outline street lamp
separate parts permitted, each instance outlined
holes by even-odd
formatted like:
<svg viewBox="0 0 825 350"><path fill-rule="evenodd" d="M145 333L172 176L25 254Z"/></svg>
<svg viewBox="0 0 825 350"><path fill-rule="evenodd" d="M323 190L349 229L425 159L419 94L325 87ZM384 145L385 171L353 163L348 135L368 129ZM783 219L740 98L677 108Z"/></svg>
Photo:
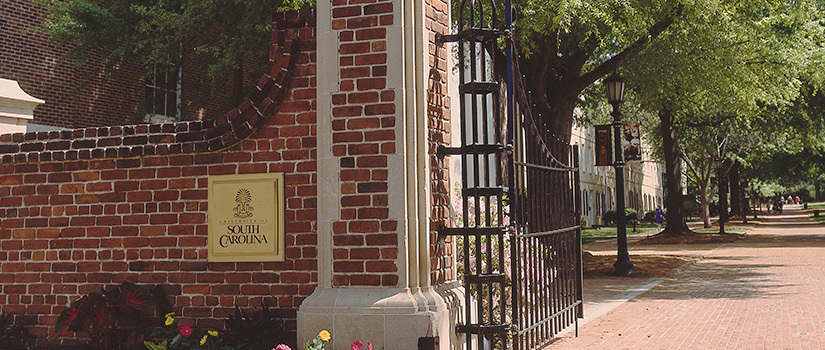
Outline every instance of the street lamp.
<svg viewBox="0 0 825 350"><path fill-rule="evenodd" d="M749 206L750 198L748 188L748 181L744 178L740 178L740 183L741 181L740 187L742 207L743 224L748 224L747 217Z"/></svg>
<svg viewBox="0 0 825 350"><path fill-rule="evenodd" d="M723 170L724 160L718 156L715 160L715 164L718 172L717 177L717 183L719 199L718 208L719 214L720 234L725 234L724 225L727 218L727 210L726 189L723 190L724 178L724 174Z"/></svg>
<svg viewBox="0 0 825 350"><path fill-rule="evenodd" d="M631 273L634 265L629 258L627 243L625 210L624 165L622 151L621 133L622 123L619 107L623 102L626 81L615 72L604 81L606 87L608 100L613 109L612 114L613 118L615 160L614 165L616 176L616 202L617 224L617 241L618 249L617 260L614 265L616 275L627 275Z"/></svg>

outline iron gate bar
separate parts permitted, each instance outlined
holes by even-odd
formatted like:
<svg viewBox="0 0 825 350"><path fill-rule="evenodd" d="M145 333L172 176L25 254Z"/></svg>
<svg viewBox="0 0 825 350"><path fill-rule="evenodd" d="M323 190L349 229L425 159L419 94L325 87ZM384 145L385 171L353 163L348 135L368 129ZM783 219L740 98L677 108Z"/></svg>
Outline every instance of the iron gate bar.
<svg viewBox="0 0 825 350"><path fill-rule="evenodd" d="M550 231L538 232L523 234L517 234L517 237L522 238L529 238L543 236L548 236L560 233L568 232L580 229L581 228L580 224L575 226L573 226L559 229Z"/></svg>
<svg viewBox="0 0 825 350"><path fill-rule="evenodd" d="M502 33L495 29L495 4L490 0L486 4L490 9L491 26L487 29L485 23L484 5L472 0L460 3L459 20L459 34L438 36L437 40L442 42L455 41L459 42L459 75L461 147L438 147L438 156L460 155L462 167L462 201L463 227L441 229L440 234L461 236L463 244L463 265L465 293L465 309L464 318L456 328L457 332L468 334L467 349L472 349L475 343L480 350L491 342L493 347L509 348L507 336L511 326L506 320L506 275L500 272L504 266L504 234L510 229L502 224L505 215L503 206L505 190L496 181L496 174L492 174L490 167L496 157L504 153L504 148L488 130L492 124L490 120L498 120L495 107L500 86L493 78L492 68L494 40ZM500 296L501 304L495 306L492 298L495 294ZM474 263L470 261L472 253L476 254ZM495 307L499 307L501 312L495 313ZM464 64L469 62L469 70ZM494 262L494 252L498 255ZM470 204L473 212L470 217Z"/></svg>
<svg viewBox="0 0 825 350"><path fill-rule="evenodd" d="M514 162L515 165L518 165L526 167L546 170L559 171L568 172L573 171L577 171L578 169L574 167L575 168L563 168L559 167L547 166L533 164L522 162Z"/></svg>
<svg viewBox="0 0 825 350"><path fill-rule="evenodd" d="M459 155L462 163L462 212L464 220L460 227L439 229L441 234L461 237L463 244L463 281L466 289L464 317L455 328L457 332L467 334L467 349L500 348L534 349L548 344L560 330L572 324L577 327L582 308L581 275L581 230L578 211L580 204L578 160L576 148L558 139L534 120L523 79L515 79L520 73L514 50L510 1L506 0L505 31L495 30L495 4L490 0L482 4L474 0L464 0L460 5L458 35L436 35L437 42L458 42L461 146L455 147L438 147L438 156ZM505 115L500 114L501 86L494 74L496 37L506 35ZM505 233L508 240L511 266L509 280L505 270ZM506 161L506 170L499 167L499 160ZM491 11L488 18L484 14L486 5ZM505 214L510 220L505 226ZM504 210L505 200L510 209ZM487 18L492 26L486 28Z"/></svg>
<svg viewBox="0 0 825 350"><path fill-rule="evenodd" d="M516 226L513 244L515 248L512 265L513 287L513 300L512 319L518 329L513 336L514 347L518 349L532 349L544 346L552 341L554 335L569 325L578 326L581 304L581 281L579 277L581 266L580 224L577 219L578 178L577 157L569 151L570 145L558 139L543 126L534 121L523 82L514 78L516 98L514 102L517 115L510 115L513 137L510 164L513 175L510 189L513 206L512 224ZM516 60L506 62L513 67L513 74L520 74ZM567 158L569 162L562 162L558 158Z"/></svg>
<svg viewBox="0 0 825 350"><path fill-rule="evenodd" d="M503 146L498 144L489 145L485 144L481 145L475 144L471 144L458 147L449 147L439 146L436 154L442 157L446 155L453 155L476 154L494 154L501 153L505 150Z"/></svg>
<svg viewBox="0 0 825 350"><path fill-rule="evenodd" d="M441 234L446 235L470 235L477 236L475 235L485 236L485 235L489 236L498 234L507 230L507 227L468 227L450 228L444 227L439 230Z"/></svg>

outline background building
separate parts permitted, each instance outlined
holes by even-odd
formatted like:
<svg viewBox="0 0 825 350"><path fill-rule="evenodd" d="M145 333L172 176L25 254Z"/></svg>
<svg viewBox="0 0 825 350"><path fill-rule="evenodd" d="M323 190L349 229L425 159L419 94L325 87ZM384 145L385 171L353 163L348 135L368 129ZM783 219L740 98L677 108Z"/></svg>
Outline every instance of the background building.
<svg viewBox="0 0 825 350"><path fill-rule="evenodd" d="M607 210L615 210L615 172L613 166L595 166L595 129L593 125L577 126L572 130L571 144L579 146L583 225L587 226L600 225L604 224L602 217ZM643 163L626 166L625 186L626 207L636 209L641 219L646 212L654 210L657 205L664 205L663 182L664 165L650 159L650 146L645 144L643 139Z"/></svg>
<svg viewBox="0 0 825 350"><path fill-rule="evenodd" d="M252 86L255 82L245 81L240 85L237 77L228 78L225 87L219 88L215 95L210 95L210 82L196 62L196 56L184 57L182 69L160 72L154 81L145 79L145 68L126 64L119 66L110 74L101 72L101 64L93 62L81 67L63 58L68 48L58 47L43 34L33 29L42 22L44 9L29 0L0 0L0 78L17 81L22 89L36 98L42 99L46 102L35 109L34 118L27 125L27 131L33 131L133 124L147 121L158 122L202 119L206 115L222 113L237 104L238 91L246 91L242 86ZM253 77L254 67L262 65L249 62L252 69L245 70L237 76Z"/></svg>

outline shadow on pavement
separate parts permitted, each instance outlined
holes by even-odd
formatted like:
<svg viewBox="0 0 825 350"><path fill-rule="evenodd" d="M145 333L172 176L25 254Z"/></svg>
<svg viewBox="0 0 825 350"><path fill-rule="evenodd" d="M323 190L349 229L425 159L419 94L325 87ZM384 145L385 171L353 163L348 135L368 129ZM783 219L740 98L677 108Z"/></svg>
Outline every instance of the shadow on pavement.
<svg viewBox="0 0 825 350"><path fill-rule="evenodd" d="M741 264L735 263L713 262L715 260L740 260L740 257L726 258L710 259L694 266L682 276L678 276L668 283L638 297L637 300L659 300L663 299L678 300L701 299L726 299L741 300L765 298L770 296L786 294L781 289L795 286L794 284L782 283L775 278L776 273L769 270L776 269L778 265L760 264Z"/></svg>

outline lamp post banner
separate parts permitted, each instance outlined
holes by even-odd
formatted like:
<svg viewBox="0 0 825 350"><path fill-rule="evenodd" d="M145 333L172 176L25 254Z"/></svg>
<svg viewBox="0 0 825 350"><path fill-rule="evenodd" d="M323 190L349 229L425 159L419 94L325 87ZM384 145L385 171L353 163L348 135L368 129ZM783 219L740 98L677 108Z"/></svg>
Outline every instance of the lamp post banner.
<svg viewBox="0 0 825 350"><path fill-rule="evenodd" d="M612 139L610 130L611 126L610 124L606 125L595 125L596 153L596 166L607 166L612 165L612 158L611 145Z"/></svg>
<svg viewBox="0 0 825 350"><path fill-rule="evenodd" d="M641 152L640 123L622 123L622 145L625 164L634 164L641 163L642 159Z"/></svg>

